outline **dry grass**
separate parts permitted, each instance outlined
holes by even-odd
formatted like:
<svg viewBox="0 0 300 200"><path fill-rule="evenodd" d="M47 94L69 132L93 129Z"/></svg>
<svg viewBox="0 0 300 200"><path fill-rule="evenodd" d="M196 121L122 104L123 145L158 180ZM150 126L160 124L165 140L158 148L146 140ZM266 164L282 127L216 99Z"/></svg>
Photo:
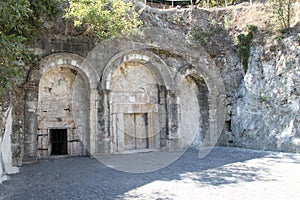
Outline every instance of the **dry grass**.
<svg viewBox="0 0 300 200"><path fill-rule="evenodd" d="M213 12L220 13L217 15L226 15L226 20L230 22L225 23L223 22L223 26L229 30L229 34L235 37L243 32L248 32L247 27L249 25L253 25L257 27L259 32L261 36L263 36L265 40L271 42L280 35L281 35L280 31L280 27L275 16L274 17L272 5L269 3L259 3L251 5L248 3L238 5L232 6L225 8L209 9ZM296 35L300 33L300 2L293 3L293 7L294 13L293 11L291 22L292 35ZM219 21L219 24L222 23L222 21Z"/></svg>

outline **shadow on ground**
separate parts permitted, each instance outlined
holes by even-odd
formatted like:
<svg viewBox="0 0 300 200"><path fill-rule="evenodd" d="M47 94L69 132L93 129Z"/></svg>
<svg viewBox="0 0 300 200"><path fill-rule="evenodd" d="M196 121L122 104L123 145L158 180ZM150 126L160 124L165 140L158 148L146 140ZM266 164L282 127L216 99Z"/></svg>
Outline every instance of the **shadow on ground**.
<svg viewBox="0 0 300 200"><path fill-rule="evenodd" d="M134 174L115 170L104 165L96 159L87 157L72 157L56 159L51 159L39 160L37 164L22 167L21 173L11 176L10 180L3 183L0 187L0 199L107 199L140 198L132 194L126 194L127 192L151 183L157 182L159 188L159 182L175 182L180 181L183 183L188 182L192 182L200 187L207 187L234 184L238 184L242 182L269 181L273 180L267 176L268 169L261 166L256 166L256 163L244 164L247 162L265 157L273 158L271 152L255 151L233 148L215 147L205 158L199 159L197 150L190 149L174 163L160 170L148 173ZM163 199L173 199L171 193ZM160 194L153 190L153 196L160 196Z"/></svg>

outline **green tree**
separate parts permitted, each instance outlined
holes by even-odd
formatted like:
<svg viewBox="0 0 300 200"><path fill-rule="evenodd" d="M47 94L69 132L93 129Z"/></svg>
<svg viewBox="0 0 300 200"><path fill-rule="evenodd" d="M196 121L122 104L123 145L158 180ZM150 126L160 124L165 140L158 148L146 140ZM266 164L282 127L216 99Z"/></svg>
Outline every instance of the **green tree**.
<svg viewBox="0 0 300 200"><path fill-rule="evenodd" d="M92 36L96 42L106 39L118 34L129 30L137 27L142 24L138 17L138 16L133 7L132 3L127 3L122 0L69 0L70 6L66 11L66 18L74 21L74 25L78 27L83 25L87 27L86 34Z"/></svg>
<svg viewBox="0 0 300 200"><path fill-rule="evenodd" d="M28 38L27 38L30 34L28 21L33 12L30 8L30 2L25 0L6 0L0 2L1 7L0 8L1 17L0 28L0 87L1 93L5 89L14 85L20 82L20 78L24 75L24 69L26 64L28 64L27 61L33 60L33 53L27 50L26 45Z"/></svg>
<svg viewBox="0 0 300 200"><path fill-rule="evenodd" d="M2 92L6 89L11 89L19 84L23 82L24 77L27 70L35 66L38 60L38 56L34 55L33 51L29 48L43 28L44 21L54 16L59 13L59 0L52 0L50 5L50 0L0 0L0 13L1 17L0 28L0 92Z"/></svg>

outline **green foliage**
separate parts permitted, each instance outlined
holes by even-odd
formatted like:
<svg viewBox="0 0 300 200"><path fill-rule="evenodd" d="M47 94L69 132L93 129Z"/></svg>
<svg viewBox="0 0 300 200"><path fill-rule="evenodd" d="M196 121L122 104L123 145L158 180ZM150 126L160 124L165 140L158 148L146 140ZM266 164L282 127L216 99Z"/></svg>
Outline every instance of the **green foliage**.
<svg viewBox="0 0 300 200"><path fill-rule="evenodd" d="M263 94L261 90L259 90L259 98L256 100L259 100L261 102L267 102L269 100L268 96L264 95Z"/></svg>
<svg viewBox="0 0 300 200"><path fill-rule="evenodd" d="M38 58L33 52L29 50L29 45L34 42L34 39L40 34L43 29L43 24L45 19L48 19L58 13L59 7L59 0L52 0L51 3L47 0L2 0L0 3L0 16L1 14L0 28L0 92L6 89L12 89L23 81L25 72L36 65Z"/></svg>
<svg viewBox="0 0 300 200"><path fill-rule="evenodd" d="M205 45L207 43L207 39L205 38L209 35L208 34L206 30L202 30L196 27L193 27L189 33L189 37L195 42L198 44L203 45Z"/></svg>
<svg viewBox="0 0 300 200"><path fill-rule="evenodd" d="M255 33L256 33L258 29L257 26L251 24L250 23L247 27L250 32Z"/></svg>
<svg viewBox="0 0 300 200"><path fill-rule="evenodd" d="M0 29L2 34L11 35L9 34L23 35L31 34L26 32L28 32L28 26L30 26L31 25L25 22L28 22L31 14L32 14L32 10L30 9L30 5L29 1L25 0L8 0L4 1L1 1L1 5L0 9L1 15Z"/></svg>
<svg viewBox="0 0 300 200"><path fill-rule="evenodd" d="M132 29L138 27L141 23L131 3L127 3L122 0L69 0L70 8L66 10L66 18L74 21L74 25L78 27L86 24L87 28L86 34L90 35L94 38L96 42L106 39L118 34Z"/></svg>
<svg viewBox="0 0 300 200"><path fill-rule="evenodd" d="M248 61L250 54L250 49L248 47L244 46L240 46L237 50L238 56L240 59L244 68L245 74L247 71L248 65Z"/></svg>
<svg viewBox="0 0 300 200"><path fill-rule="evenodd" d="M3 34L8 35L14 34L15 35L25 37L28 41L32 41L38 35L39 35L43 27L44 20L53 18L53 16L57 16L59 12L59 0L51 0L51 4L49 0L2 0L0 10L1 15L0 30Z"/></svg>
<svg viewBox="0 0 300 200"><path fill-rule="evenodd" d="M272 0L272 5L274 17L275 17L279 25L280 29L281 32L289 34L290 32L291 24L290 24L293 13L293 9L292 4L296 1L294 0Z"/></svg>
<svg viewBox="0 0 300 200"><path fill-rule="evenodd" d="M276 35L275 39L279 41L280 41L287 37L287 33L278 33L280 34Z"/></svg>
<svg viewBox="0 0 300 200"><path fill-rule="evenodd" d="M264 95L262 95L263 96L260 96L259 100L261 101L259 102L264 102L268 101L268 97Z"/></svg>
<svg viewBox="0 0 300 200"><path fill-rule="evenodd" d="M12 89L20 84L24 81L26 70L27 72L28 68L36 66L38 60L38 56L34 55L34 53L28 49L28 46L24 44L25 38L21 36L12 35L6 36L0 33L0 89L0 93L4 92L4 89Z"/></svg>
<svg viewBox="0 0 300 200"><path fill-rule="evenodd" d="M295 41L299 43L300 45L300 33L298 33L298 35L296 37Z"/></svg>
<svg viewBox="0 0 300 200"><path fill-rule="evenodd" d="M37 34L40 34L42 28L44 28L45 21L52 21L59 17L62 17L63 13L62 2L64 0L30 0L30 9L32 10L32 14L30 17L30 21L35 23L30 27L31 32L33 32Z"/></svg>
<svg viewBox="0 0 300 200"><path fill-rule="evenodd" d="M237 47L237 52L238 56L241 61L244 68L245 73L247 72L248 66L248 61L250 54L250 49L252 40L254 35L257 30L257 27L253 25L248 25L248 31L249 31L247 35L243 34L238 35L237 40L236 49Z"/></svg>
<svg viewBox="0 0 300 200"><path fill-rule="evenodd" d="M205 7L213 7L224 6L225 4L225 0L206 0L205 1L201 1L197 4L200 6Z"/></svg>

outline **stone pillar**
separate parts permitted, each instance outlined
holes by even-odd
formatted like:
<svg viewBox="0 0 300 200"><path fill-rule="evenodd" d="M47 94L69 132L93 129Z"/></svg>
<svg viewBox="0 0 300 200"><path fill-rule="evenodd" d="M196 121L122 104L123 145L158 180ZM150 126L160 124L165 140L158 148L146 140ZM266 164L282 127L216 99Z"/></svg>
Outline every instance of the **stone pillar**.
<svg viewBox="0 0 300 200"><path fill-rule="evenodd" d="M158 86L158 101L159 107L158 112L159 124L160 134L159 132L160 138L160 147L163 147L167 145L167 137L169 128L168 127L168 114L167 109L168 111L167 98L167 91L165 86L159 85Z"/></svg>
<svg viewBox="0 0 300 200"><path fill-rule="evenodd" d="M97 130L97 108L99 107L98 98L98 94L97 89L91 89L90 92L90 105L89 107L90 115L89 119L90 127L89 126L90 137L87 141L86 148L88 149L89 153L93 155L96 151L96 147L95 142L98 131Z"/></svg>
<svg viewBox="0 0 300 200"><path fill-rule="evenodd" d="M169 90L167 90L167 111L168 115L167 120L168 125L167 136L167 148L171 150L176 149L178 149L178 136L179 110L180 109L178 103L177 105L176 98L177 100L176 94Z"/></svg>
<svg viewBox="0 0 300 200"><path fill-rule="evenodd" d="M95 154L110 154L112 150L111 149L111 145L110 124L110 115L109 98L110 90L102 89L98 89L99 95L99 99L97 105L97 119L98 121L97 126L97 130L95 140Z"/></svg>
<svg viewBox="0 0 300 200"><path fill-rule="evenodd" d="M32 163L36 162L37 156L37 118L38 96L38 83L35 83L31 82L33 83L28 83L25 87L25 97L24 116L25 120L24 125L24 152L23 163Z"/></svg>

